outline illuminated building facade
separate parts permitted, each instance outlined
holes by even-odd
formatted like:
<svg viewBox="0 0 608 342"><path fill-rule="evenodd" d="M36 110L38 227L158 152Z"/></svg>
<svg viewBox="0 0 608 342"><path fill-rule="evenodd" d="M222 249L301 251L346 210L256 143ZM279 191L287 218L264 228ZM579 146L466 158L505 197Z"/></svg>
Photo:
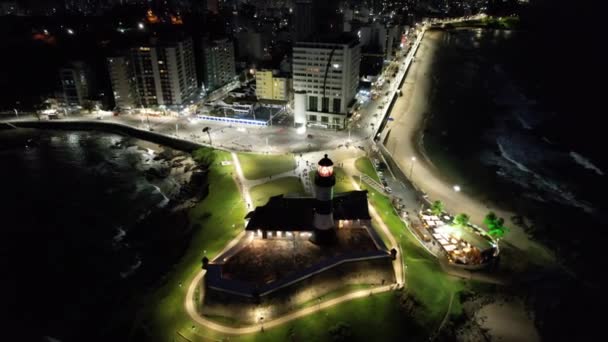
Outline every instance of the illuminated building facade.
<svg viewBox="0 0 608 342"><path fill-rule="evenodd" d="M235 67L234 45L232 41L225 39L220 40L210 41L207 40L203 42L203 81L205 88L209 91L219 88L228 83L234 80L236 74Z"/></svg>
<svg viewBox="0 0 608 342"><path fill-rule="evenodd" d="M293 49L293 87L296 92L306 92L305 109L305 122L296 122L296 124L311 125L335 129L340 129L345 127L347 115L353 103L359 80L359 70L361 59L360 46L356 39L348 37L326 42L297 42ZM301 112L303 108L294 108Z"/></svg>
<svg viewBox="0 0 608 342"><path fill-rule="evenodd" d="M282 101L288 101L288 77L280 77L276 71L268 70L258 70L255 75L256 77L256 95L258 99Z"/></svg>
<svg viewBox="0 0 608 342"><path fill-rule="evenodd" d="M143 44L132 48L122 57L127 59L118 59L119 64L109 63L108 67L112 78L118 81L112 83L115 102L118 104L122 99L115 96L124 96L125 91L121 90L129 87L121 87L124 80L130 80L133 84L137 94L131 98L136 99L138 106L150 107L162 105L180 105L185 104L197 94L197 84L192 39L187 36L173 39L151 39L148 44Z"/></svg>

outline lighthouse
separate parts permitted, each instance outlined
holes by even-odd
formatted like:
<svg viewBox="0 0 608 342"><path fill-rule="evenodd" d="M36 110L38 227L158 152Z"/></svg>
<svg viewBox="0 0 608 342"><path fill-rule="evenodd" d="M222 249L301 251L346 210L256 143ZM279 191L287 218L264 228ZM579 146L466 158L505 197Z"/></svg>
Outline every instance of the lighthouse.
<svg viewBox="0 0 608 342"><path fill-rule="evenodd" d="M314 214L313 223L315 229L314 240L318 243L327 243L331 242L335 239L335 235L333 213L333 205L332 201L333 195L333 188L335 184L335 176L333 172L333 163L326 153L323 158L318 162L317 172L315 176L315 196L316 202Z"/></svg>

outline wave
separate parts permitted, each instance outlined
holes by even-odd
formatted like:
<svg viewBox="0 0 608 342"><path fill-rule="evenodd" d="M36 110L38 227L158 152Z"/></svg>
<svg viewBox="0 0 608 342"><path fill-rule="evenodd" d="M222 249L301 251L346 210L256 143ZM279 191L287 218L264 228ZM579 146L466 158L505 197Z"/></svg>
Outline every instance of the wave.
<svg viewBox="0 0 608 342"><path fill-rule="evenodd" d="M501 153L502 159L506 160L520 170L533 177L528 181L520 176L506 170L498 174L526 188L529 188L528 182L534 184L539 190L559 196L551 199L560 203L577 207L588 213L592 213L596 210L592 205L587 202L577 199L575 195L570 191L562 187L551 179L546 178L530 169L523 164L519 162L506 152L505 148L501 145L499 141L496 142ZM546 201L548 198L539 193L534 196L538 200ZM505 167L504 163L502 166Z"/></svg>
<svg viewBox="0 0 608 342"><path fill-rule="evenodd" d="M516 114L516 117L518 121L519 121L523 128L527 130L531 130L533 127L526 121L524 119L520 114Z"/></svg>
<svg viewBox="0 0 608 342"><path fill-rule="evenodd" d="M577 153L573 151L569 153L576 163L582 166L587 169L593 170L596 173L601 176L604 176L604 172L599 168L593 164L590 160Z"/></svg>
<svg viewBox="0 0 608 342"><path fill-rule="evenodd" d="M136 257L136 262L126 271L120 273L121 278L126 278L135 272L142 264L142 262L139 256Z"/></svg>
<svg viewBox="0 0 608 342"><path fill-rule="evenodd" d="M166 206L170 201L170 200L162 191L159 187L153 184L150 185L155 188L157 192L161 194L163 198L163 200L157 204L157 207L161 208Z"/></svg>
<svg viewBox="0 0 608 342"><path fill-rule="evenodd" d="M532 173L534 172L527 168L524 164L520 163L511 157L506 151L501 144L498 141L496 142L503 158L508 161L515 165L518 169L527 173Z"/></svg>
<svg viewBox="0 0 608 342"><path fill-rule="evenodd" d="M119 242L123 239L126 234L126 232L122 227L118 227L117 230L118 230L117 234L113 237L113 239L115 242Z"/></svg>

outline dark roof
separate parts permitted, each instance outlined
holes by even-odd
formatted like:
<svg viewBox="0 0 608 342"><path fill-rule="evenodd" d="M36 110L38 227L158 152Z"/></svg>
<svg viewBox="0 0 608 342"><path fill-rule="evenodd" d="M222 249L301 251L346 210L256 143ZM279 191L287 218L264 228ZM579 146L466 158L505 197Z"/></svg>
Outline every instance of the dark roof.
<svg viewBox="0 0 608 342"><path fill-rule="evenodd" d="M313 222L314 213L317 205L317 199L310 197L299 197L287 198L282 195L278 195L270 198L266 205L257 207L254 211L248 213L246 217L249 221L245 230L295 231L309 231L314 229ZM360 219L367 220L371 219L368 211L367 196L367 190L362 191L352 191L335 195L333 199L333 216L335 220L353 220Z"/></svg>
<svg viewBox="0 0 608 342"><path fill-rule="evenodd" d="M358 38L354 34L347 32L342 32L338 34L331 34L319 35L303 40L295 42L294 47L316 47L315 44L337 45L341 48L342 47L338 45L346 45L350 48L356 46L359 42Z"/></svg>
<svg viewBox="0 0 608 342"><path fill-rule="evenodd" d="M323 166L332 166L334 165L331 159L329 159L327 154L325 154L323 158L318 162L318 165Z"/></svg>

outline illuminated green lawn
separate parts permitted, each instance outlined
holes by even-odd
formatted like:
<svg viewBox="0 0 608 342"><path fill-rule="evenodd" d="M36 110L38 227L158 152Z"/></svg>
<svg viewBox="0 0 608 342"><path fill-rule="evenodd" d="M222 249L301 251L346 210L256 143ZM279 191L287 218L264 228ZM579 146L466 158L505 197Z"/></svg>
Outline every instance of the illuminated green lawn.
<svg viewBox="0 0 608 342"><path fill-rule="evenodd" d="M369 188L370 200L393 233L398 238L405 253L404 260L407 266L406 279L408 289L422 304L425 309L414 317L407 317L402 311L399 301L400 293L391 292L353 300L261 333L239 336L228 336L200 327L192 322L185 311L184 302L187 287L195 275L199 272L204 250L209 258L213 258L233 238L243 229L243 220L246 210L238 190L230 174L235 166L220 166L219 161L230 157L228 153L216 151L218 161L212 167L209 174L209 195L189 212L193 222L200 224L200 228L195 231L190 245L183 258L163 281L164 285L142 303L143 310L135 320L131 340L162 341L197 341L220 340L230 337L230 341L332 341L328 330L341 322L348 323L352 333L351 341L420 340L436 329L447 309L451 293L460 291L465 288L463 281L451 279L442 273L436 260L418 246L417 242L394 212L389 199ZM299 180L290 177L285 180L278 179L261 185L260 198L271 196L275 189L288 189L303 190ZM342 176L336 186L336 192L352 190L351 179L336 167L336 176ZM462 309L457 295L452 308L452 314L459 314Z"/></svg>
<svg viewBox="0 0 608 342"><path fill-rule="evenodd" d="M278 174L295 169L296 165L295 161L292 155L268 155L249 153L239 153L238 156L245 178L252 180L263 178Z"/></svg>
<svg viewBox="0 0 608 342"><path fill-rule="evenodd" d="M369 192L369 199L382 219L400 243L403 251L404 262L407 268L406 273L406 283L409 290L421 303L424 308L423 314L418 317L423 325L437 324L443 317L448 307L451 294L459 292L466 288L463 281L447 276L441 269L437 260L420 246L418 242L405 225L394 210L388 197L384 196L363 183L362 188L366 188ZM458 315L461 311L461 306L457 295L452 306L451 314Z"/></svg>
<svg viewBox="0 0 608 342"><path fill-rule="evenodd" d="M218 253L240 232L244 229L245 206L237 187L230 174L235 166L220 166L219 161L231 158L227 152L216 151L216 161L209 171L209 195L189 212L192 222L201 226L194 233L189 247L184 256L164 281L164 285L146 300L143 311L135 324L136 332L138 337L133 340L172 341L180 336L175 333L184 329L192 324L184 308L184 301L187 288L194 277L201 269L201 261L205 250L207 256L211 259Z"/></svg>
<svg viewBox="0 0 608 342"><path fill-rule="evenodd" d="M236 336L230 336L230 341L316 341L333 341L328 331L339 322L347 323L350 327L352 335L347 341L378 341L421 340L427 333L419 328L409 320L404 318L400 308L398 294L394 292L388 292L347 302L271 329L255 334ZM180 333L191 341L199 341L217 340L228 337L209 331L193 330L189 328Z"/></svg>
<svg viewBox="0 0 608 342"><path fill-rule="evenodd" d="M368 176L380 184L380 180L372 163L367 157L360 157L355 161L355 165L358 171Z"/></svg>
<svg viewBox="0 0 608 342"><path fill-rule="evenodd" d="M266 204L266 203L270 197L282 194L292 194L290 193L304 194L304 189L299 177L282 177L284 178L274 179L266 183L254 186L250 189L250 193L254 206L260 206Z"/></svg>

